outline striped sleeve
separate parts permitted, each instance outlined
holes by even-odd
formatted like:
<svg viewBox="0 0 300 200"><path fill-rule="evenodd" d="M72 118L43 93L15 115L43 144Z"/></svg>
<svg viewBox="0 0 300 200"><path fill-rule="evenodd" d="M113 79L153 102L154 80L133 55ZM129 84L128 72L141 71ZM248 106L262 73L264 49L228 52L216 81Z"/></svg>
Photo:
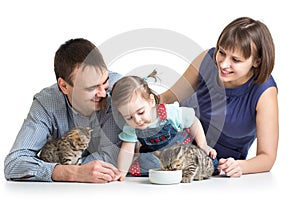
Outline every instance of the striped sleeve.
<svg viewBox="0 0 300 200"><path fill-rule="evenodd" d="M14 144L10 152L5 159L5 178L8 180L26 180L43 181L47 182L51 181L52 172L56 163L47 163L37 158L38 152L44 144L45 144L50 133L49 126L51 120L49 116L46 111L37 100L34 100L31 107L30 111L21 128L18 134Z"/></svg>

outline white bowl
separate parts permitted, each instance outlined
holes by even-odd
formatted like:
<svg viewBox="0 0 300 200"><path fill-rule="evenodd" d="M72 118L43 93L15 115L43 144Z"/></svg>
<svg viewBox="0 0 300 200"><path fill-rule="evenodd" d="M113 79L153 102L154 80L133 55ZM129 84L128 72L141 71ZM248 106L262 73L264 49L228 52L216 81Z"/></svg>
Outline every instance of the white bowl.
<svg viewBox="0 0 300 200"><path fill-rule="evenodd" d="M149 179L151 183L158 184L177 184L181 182L182 178L182 170L170 171L164 171L160 169L150 169L149 172Z"/></svg>

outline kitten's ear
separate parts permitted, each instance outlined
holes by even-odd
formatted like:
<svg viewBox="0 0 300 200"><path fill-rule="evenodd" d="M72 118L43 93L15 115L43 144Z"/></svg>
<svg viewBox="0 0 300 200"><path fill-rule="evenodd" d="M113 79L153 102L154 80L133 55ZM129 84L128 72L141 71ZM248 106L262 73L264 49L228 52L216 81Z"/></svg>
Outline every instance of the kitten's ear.
<svg viewBox="0 0 300 200"><path fill-rule="evenodd" d="M90 135L91 135L91 134L93 130L92 128L88 127L87 126L87 130Z"/></svg>
<svg viewBox="0 0 300 200"><path fill-rule="evenodd" d="M160 158L161 153L162 152L158 150L153 152L152 151L153 155L154 155L158 158Z"/></svg>
<svg viewBox="0 0 300 200"><path fill-rule="evenodd" d="M176 158L179 159L183 156L184 152L183 148L181 147L176 147L178 148L174 148L173 153L174 151L174 155L176 155Z"/></svg>

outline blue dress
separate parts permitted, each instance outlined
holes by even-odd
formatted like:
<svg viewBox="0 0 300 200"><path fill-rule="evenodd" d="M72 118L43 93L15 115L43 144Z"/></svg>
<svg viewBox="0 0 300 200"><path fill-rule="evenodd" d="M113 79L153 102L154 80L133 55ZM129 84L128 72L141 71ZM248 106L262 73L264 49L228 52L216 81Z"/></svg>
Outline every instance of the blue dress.
<svg viewBox="0 0 300 200"><path fill-rule="evenodd" d="M256 137L256 109L257 103L262 93L268 88L277 86L272 76L263 84L254 83L252 78L238 88L224 88L218 84L218 69L213 60L213 55L215 48L211 48L205 57L202 63L201 63L199 75L200 83L194 95L181 103L182 106L188 106L193 107L196 111L196 115L200 120L203 126L206 136L208 144L216 149L217 153L217 158L225 158L232 157L236 159L246 159L249 149Z"/></svg>

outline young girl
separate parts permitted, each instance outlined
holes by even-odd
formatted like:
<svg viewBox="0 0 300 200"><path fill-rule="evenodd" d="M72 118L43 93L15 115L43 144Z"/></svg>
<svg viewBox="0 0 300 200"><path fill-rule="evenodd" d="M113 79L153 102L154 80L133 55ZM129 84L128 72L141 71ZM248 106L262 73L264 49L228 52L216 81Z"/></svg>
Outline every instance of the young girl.
<svg viewBox="0 0 300 200"><path fill-rule="evenodd" d="M207 145L205 135L201 124L192 108L184 107L179 107L179 103L167 104L162 104L156 105L159 101L158 97L149 87L145 79L135 76L125 76L115 83L111 93L113 105L122 116L127 124L123 126L123 132L119 133L119 138L123 141L118 159L118 167L121 172L120 182L124 180L132 163L134 155L136 143L139 141L140 145L139 152L142 153L152 152L172 145L176 143L191 143L194 138L197 145L203 149L209 155L214 159L217 154L215 150ZM147 77L152 77L156 79L156 69ZM188 132L183 130L189 128Z"/></svg>

